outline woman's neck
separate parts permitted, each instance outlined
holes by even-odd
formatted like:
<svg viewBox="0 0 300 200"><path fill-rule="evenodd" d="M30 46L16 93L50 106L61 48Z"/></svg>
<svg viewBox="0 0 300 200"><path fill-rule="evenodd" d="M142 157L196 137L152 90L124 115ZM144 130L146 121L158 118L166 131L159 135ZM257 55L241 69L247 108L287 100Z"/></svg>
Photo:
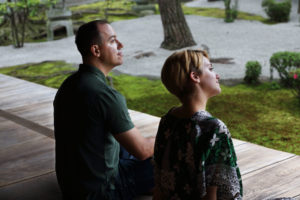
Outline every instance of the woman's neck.
<svg viewBox="0 0 300 200"><path fill-rule="evenodd" d="M192 116L197 112L201 110L206 110L206 107L207 99L202 97L199 95L195 96L192 96L181 99L182 105L179 107L175 108L171 113L180 118L188 118Z"/></svg>

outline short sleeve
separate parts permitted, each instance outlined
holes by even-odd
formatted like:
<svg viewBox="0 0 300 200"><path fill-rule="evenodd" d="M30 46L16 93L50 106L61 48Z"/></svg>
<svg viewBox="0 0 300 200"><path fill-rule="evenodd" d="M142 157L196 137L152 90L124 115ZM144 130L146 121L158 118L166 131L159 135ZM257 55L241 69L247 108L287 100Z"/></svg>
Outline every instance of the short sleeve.
<svg viewBox="0 0 300 200"><path fill-rule="evenodd" d="M241 177L239 169L237 165L237 160L232 140L229 131L224 123L220 120L216 120L215 127L212 133L209 138L208 142L209 142L207 151L206 151L204 160L202 162L205 172L206 186L217 186L217 196L224 197L221 199L242 199L242 186Z"/></svg>
<svg viewBox="0 0 300 200"><path fill-rule="evenodd" d="M105 120L106 126L112 134L116 134L128 131L134 127L134 124L133 124L128 111L125 98L118 92L114 90L110 90L105 92L107 93L101 94L101 107L106 110L105 111L105 116L106 114Z"/></svg>

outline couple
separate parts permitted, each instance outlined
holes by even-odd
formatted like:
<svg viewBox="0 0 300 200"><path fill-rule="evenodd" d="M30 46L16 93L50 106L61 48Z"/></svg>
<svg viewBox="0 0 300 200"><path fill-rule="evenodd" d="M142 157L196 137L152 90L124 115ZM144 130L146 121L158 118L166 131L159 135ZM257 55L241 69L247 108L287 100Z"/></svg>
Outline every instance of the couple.
<svg viewBox="0 0 300 200"><path fill-rule="evenodd" d="M206 103L209 98L220 93L219 76L214 72L207 55L204 51L196 50L186 50L172 54L166 61L163 67L161 75L162 81L166 88L180 100L182 105L176 108L172 108L161 120L156 138L144 138L131 121L124 97L106 84L106 77L113 68L123 63L122 52L123 44L118 40L113 28L106 21L98 20L81 25L77 33L75 42L84 62L79 66L79 70L64 81L57 93L54 102L54 121L56 145L56 172L59 185L64 199L106 200L133 199L138 195L145 194L153 194L153 198L158 200L179 199L242 199L241 179L230 134L225 124L205 111ZM154 155L154 165L151 163Z"/></svg>

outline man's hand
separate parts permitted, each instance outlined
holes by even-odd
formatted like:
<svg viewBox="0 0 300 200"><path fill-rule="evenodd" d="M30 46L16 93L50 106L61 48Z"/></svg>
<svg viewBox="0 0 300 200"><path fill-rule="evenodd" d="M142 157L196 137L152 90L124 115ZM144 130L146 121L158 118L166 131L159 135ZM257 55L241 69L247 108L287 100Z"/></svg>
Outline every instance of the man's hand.
<svg viewBox="0 0 300 200"><path fill-rule="evenodd" d="M147 138L143 137L139 131L136 127L133 128L123 133L115 134L114 136L117 141L131 154L137 158L137 159L144 160L152 156L153 156L154 151L154 147L155 137L151 137Z"/></svg>

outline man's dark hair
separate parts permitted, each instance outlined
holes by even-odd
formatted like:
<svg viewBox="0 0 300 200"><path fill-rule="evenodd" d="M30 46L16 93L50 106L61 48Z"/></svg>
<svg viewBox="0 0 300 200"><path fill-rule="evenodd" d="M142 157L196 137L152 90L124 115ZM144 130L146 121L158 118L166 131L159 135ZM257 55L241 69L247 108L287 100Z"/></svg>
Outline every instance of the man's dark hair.
<svg viewBox="0 0 300 200"><path fill-rule="evenodd" d="M89 55L90 55L90 49L91 45L96 44L97 44L101 45L102 39L98 29L98 24L107 24L109 23L105 20L95 20L90 22L89 22L80 26L78 30L76 35L75 42L77 46L78 51L81 53L82 57Z"/></svg>

